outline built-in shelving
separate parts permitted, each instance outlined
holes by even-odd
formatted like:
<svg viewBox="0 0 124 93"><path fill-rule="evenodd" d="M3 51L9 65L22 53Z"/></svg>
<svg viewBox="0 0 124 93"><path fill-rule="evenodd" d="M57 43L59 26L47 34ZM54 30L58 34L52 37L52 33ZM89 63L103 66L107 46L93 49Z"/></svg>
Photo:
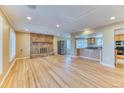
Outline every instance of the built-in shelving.
<svg viewBox="0 0 124 93"><path fill-rule="evenodd" d="M41 57L45 56L52 55L54 54L53 49L53 36L52 35L48 35L38 34L31 33L30 37L31 39L31 58L37 57Z"/></svg>

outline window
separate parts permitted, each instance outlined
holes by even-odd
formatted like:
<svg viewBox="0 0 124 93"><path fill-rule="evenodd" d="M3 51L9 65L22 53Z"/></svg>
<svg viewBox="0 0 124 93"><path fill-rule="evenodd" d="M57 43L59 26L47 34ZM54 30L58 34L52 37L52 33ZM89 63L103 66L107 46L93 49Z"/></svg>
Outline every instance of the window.
<svg viewBox="0 0 124 93"><path fill-rule="evenodd" d="M86 48L87 46L87 39L77 39L76 42L76 48Z"/></svg>
<svg viewBox="0 0 124 93"><path fill-rule="evenodd" d="M2 65L3 61L2 58L3 60L3 52L2 49L3 51L2 47L3 43L2 45L3 36L2 38L3 34L2 36L3 31L2 18L0 15L0 75L2 73L2 69L3 63Z"/></svg>
<svg viewBox="0 0 124 93"><path fill-rule="evenodd" d="M96 38L96 45L98 46L102 46L102 38L98 38L97 40Z"/></svg>
<svg viewBox="0 0 124 93"><path fill-rule="evenodd" d="M12 30L14 29L10 29L10 62L15 58L16 52L16 38L15 31Z"/></svg>

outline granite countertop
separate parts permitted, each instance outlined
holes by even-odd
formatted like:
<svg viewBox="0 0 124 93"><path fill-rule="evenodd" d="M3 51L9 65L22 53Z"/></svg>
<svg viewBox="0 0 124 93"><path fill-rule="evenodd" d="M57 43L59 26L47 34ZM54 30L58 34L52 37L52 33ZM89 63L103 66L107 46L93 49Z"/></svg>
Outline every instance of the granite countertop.
<svg viewBox="0 0 124 93"><path fill-rule="evenodd" d="M97 49L101 50L103 48L101 47L88 47L86 48L77 48L80 49Z"/></svg>
<svg viewBox="0 0 124 93"><path fill-rule="evenodd" d="M102 47L88 47L85 49L102 49Z"/></svg>

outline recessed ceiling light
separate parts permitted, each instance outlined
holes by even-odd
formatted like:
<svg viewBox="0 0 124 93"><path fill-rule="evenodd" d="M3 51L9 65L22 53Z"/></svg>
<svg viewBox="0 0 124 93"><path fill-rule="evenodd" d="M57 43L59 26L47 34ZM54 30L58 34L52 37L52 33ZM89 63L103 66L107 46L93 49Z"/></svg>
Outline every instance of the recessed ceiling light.
<svg viewBox="0 0 124 93"><path fill-rule="evenodd" d="M25 31L29 31L29 29L25 29Z"/></svg>
<svg viewBox="0 0 124 93"><path fill-rule="evenodd" d="M56 27L59 28L60 27L57 23Z"/></svg>
<svg viewBox="0 0 124 93"><path fill-rule="evenodd" d="M32 18L31 17L27 17L28 20L32 20Z"/></svg>
<svg viewBox="0 0 124 93"><path fill-rule="evenodd" d="M113 16L109 18L111 19L109 20L115 20L117 18Z"/></svg>

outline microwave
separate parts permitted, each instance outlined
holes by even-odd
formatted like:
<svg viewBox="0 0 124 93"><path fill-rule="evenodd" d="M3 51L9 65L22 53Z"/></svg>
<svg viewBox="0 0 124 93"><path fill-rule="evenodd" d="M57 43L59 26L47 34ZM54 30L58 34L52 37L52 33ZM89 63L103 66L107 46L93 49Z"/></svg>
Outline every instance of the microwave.
<svg viewBox="0 0 124 93"><path fill-rule="evenodd" d="M116 45L123 46L124 46L124 41L116 41Z"/></svg>

